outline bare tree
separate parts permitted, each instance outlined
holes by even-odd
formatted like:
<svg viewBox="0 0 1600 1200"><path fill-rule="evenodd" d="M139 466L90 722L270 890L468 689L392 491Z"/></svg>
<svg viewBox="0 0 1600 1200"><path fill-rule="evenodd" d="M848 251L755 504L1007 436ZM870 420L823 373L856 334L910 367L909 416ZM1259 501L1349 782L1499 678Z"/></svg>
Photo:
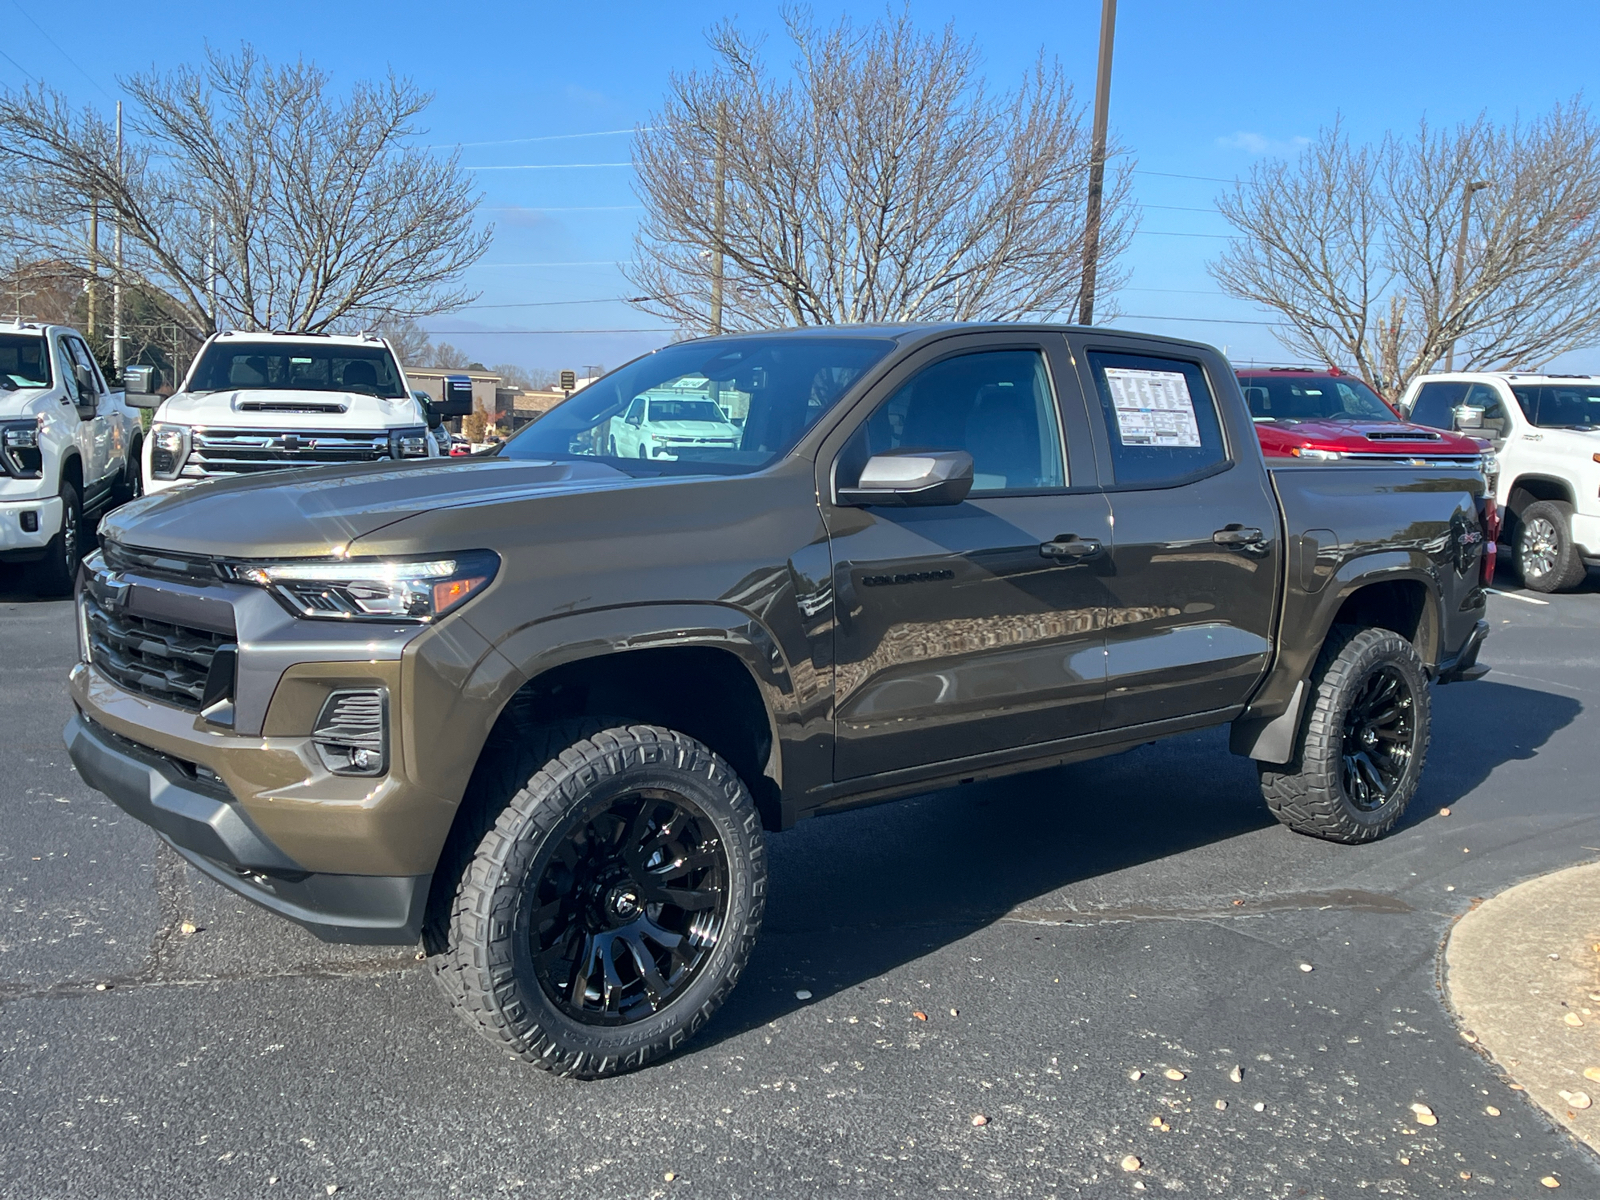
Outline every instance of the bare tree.
<svg viewBox="0 0 1600 1200"><path fill-rule="evenodd" d="M1090 151L1083 111L1057 65L1040 60L1015 92L997 97L985 90L976 49L947 26L938 37L919 34L906 13L859 28L847 18L820 31L804 12L790 10L784 17L796 52L792 80L777 81L762 59L761 46L728 22L712 29L715 69L675 76L665 105L636 134L633 156L644 214L628 279L648 297L637 305L690 331L886 320L1013 318L1053 315L1074 303L1079 287ZM1101 240L1101 288L1111 294L1125 277L1116 265L1136 222L1129 198L1130 164L1125 158L1107 186Z"/></svg>
<svg viewBox="0 0 1600 1200"><path fill-rule="evenodd" d="M73 262L133 289L169 297L188 335L201 338L220 328L321 330L369 315L441 313L471 301L455 281L486 250L491 233L472 229L476 199L455 155L443 156L406 144L431 98L402 77L357 84L346 98L330 96L328 76L310 64L270 65L246 45L236 56L210 52L203 66L121 80L131 98L125 149L119 162L114 123L96 111L72 112L61 93L42 87L0 93L0 168L8 182L0 197L0 214L10 238L39 259ZM105 245L113 221L121 221L125 247L121 273ZM96 215L102 245L92 246L87 232Z"/></svg>
<svg viewBox="0 0 1600 1200"><path fill-rule="evenodd" d="M1527 368L1600 338L1600 124L1575 100L1526 125L1495 126L1484 116L1444 131L1421 125L1413 137L1388 136L1375 146L1354 146L1339 126L1324 130L1296 161L1266 161L1217 203L1241 237L1210 265L1212 274L1227 293L1272 308L1284 318L1279 338L1294 351L1328 363L1348 362L1367 380L1392 396L1453 352L1463 369Z"/></svg>

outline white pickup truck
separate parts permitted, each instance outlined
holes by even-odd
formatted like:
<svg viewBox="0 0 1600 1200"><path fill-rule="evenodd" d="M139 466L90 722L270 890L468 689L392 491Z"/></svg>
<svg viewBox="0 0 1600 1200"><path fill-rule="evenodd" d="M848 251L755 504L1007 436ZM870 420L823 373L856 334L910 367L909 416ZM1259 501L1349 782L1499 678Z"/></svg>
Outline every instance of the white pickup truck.
<svg viewBox="0 0 1600 1200"><path fill-rule="evenodd" d="M624 414L612 420L607 450L612 457L677 459L698 457L707 451L724 452L740 447L742 434L714 400L700 393L660 392L635 397Z"/></svg>
<svg viewBox="0 0 1600 1200"><path fill-rule="evenodd" d="M37 590L58 595L72 590L81 558L84 522L139 493L141 428L138 414L129 410L123 391L110 389L83 336L70 327L20 322L0 323L0 563L29 564ZM149 391L149 368L132 368L127 373Z"/></svg>
<svg viewBox="0 0 1600 1200"><path fill-rule="evenodd" d="M144 481L150 493L217 478L314 465L437 457L440 453L429 428L437 422L416 398L388 342L374 335L346 336L229 331L212 336L203 347L178 391L158 404L144 450Z"/></svg>
<svg viewBox="0 0 1600 1200"><path fill-rule="evenodd" d="M1510 544L1516 568L1528 588L1544 593L1571 589L1584 581L1588 566L1600 566L1600 377L1519 373L1457 372L1418 377L1409 384L1398 405L1412 422L1490 439L1498 460L1497 504L1503 515L1502 538Z"/></svg>

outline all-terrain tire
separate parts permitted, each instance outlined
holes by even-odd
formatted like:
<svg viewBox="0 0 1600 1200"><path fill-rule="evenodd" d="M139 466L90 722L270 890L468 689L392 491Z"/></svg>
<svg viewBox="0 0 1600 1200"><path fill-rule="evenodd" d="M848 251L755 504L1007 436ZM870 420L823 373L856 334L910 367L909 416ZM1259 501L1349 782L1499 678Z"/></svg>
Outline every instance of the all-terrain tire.
<svg viewBox="0 0 1600 1200"><path fill-rule="evenodd" d="M1274 816L1288 828L1311 836L1344 843L1360 843L1383 837L1402 817L1418 786L1430 741L1431 699L1426 671L1409 640L1388 629L1335 626L1324 645L1312 672L1311 688L1292 760L1285 764L1257 763L1262 795ZM1377 803L1350 794L1362 786L1360 779L1350 786L1345 754L1352 749L1346 721L1375 674L1398 678L1409 692L1410 719L1414 732L1403 766L1389 795Z"/></svg>
<svg viewBox="0 0 1600 1200"><path fill-rule="evenodd" d="M1572 506L1562 501L1537 501L1522 509L1519 514L1515 561L1524 585L1535 592L1548 593L1568 590L1583 582L1587 572L1571 537Z"/></svg>
<svg viewBox="0 0 1600 1200"><path fill-rule="evenodd" d="M62 503L61 527L47 545L44 557L34 564L32 570L33 587L40 595L59 596L71 594L75 587L82 555L82 540L84 536L84 521L79 493L70 481L62 480L59 492Z"/></svg>
<svg viewBox="0 0 1600 1200"><path fill-rule="evenodd" d="M618 725L595 730L589 722L553 726L505 753L475 776L483 832L465 863L452 899L424 932L435 978L463 1019L514 1057L560 1075L591 1079L637 1069L675 1050L704 1025L735 986L759 934L766 894L766 859L760 818L745 783L731 767L705 745L681 733L656 726ZM540 923L539 893L576 837L594 834L592 814L636 795L676 797L690 805L722 858L720 922L716 938L664 1004L636 1004L636 1013L617 1020L584 1020L574 1016L564 992L559 1001L541 980L536 962Z"/></svg>

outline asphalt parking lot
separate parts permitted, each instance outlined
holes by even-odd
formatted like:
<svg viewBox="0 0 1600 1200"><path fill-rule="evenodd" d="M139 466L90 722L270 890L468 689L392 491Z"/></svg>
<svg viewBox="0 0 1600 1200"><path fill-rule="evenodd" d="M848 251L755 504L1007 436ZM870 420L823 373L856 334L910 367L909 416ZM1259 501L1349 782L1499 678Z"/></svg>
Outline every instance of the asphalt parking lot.
<svg viewBox="0 0 1600 1200"><path fill-rule="evenodd" d="M68 603L31 599L0 577L0 806L0 1193L7 1197L230 1196L1112 1196L1160 1193L1234 1197L1535 1196L1550 1175L1572 1196L1600 1196L1600 1161L1553 1128L1459 1032L1440 993L1439 950L1452 922L1478 898L1537 873L1600 857L1593 751L1600 734L1600 586L1539 602L1492 596L1487 680L1437 691L1432 751L1420 797L1393 837L1359 849L1322 843L1280 829L1259 800L1251 764L1227 754L1225 731L1185 737L1116 757L820 820L771 839L773 886L763 938L743 982L709 1028L678 1057L638 1075L597 1083L562 1082L509 1061L454 1019L409 950L327 947L202 879L73 774L60 741L74 638ZM1416 1125L1412 1103L1430 1105L1438 1125Z"/></svg>

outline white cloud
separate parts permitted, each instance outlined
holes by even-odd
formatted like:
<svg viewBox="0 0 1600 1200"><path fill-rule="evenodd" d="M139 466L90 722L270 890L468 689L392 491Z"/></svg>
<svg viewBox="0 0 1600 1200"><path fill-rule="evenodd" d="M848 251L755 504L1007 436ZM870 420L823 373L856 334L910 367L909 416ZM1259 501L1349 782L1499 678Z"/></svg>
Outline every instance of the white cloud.
<svg viewBox="0 0 1600 1200"><path fill-rule="evenodd" d="M1256 132L1240 130L1231 135L1217 138L1217 145L1222 148L1240 150L1253 155L1284 155L1295 154L1310 144L1311 139L1304 136L1294 136L1287 139L1275 139Z"/></svg>

